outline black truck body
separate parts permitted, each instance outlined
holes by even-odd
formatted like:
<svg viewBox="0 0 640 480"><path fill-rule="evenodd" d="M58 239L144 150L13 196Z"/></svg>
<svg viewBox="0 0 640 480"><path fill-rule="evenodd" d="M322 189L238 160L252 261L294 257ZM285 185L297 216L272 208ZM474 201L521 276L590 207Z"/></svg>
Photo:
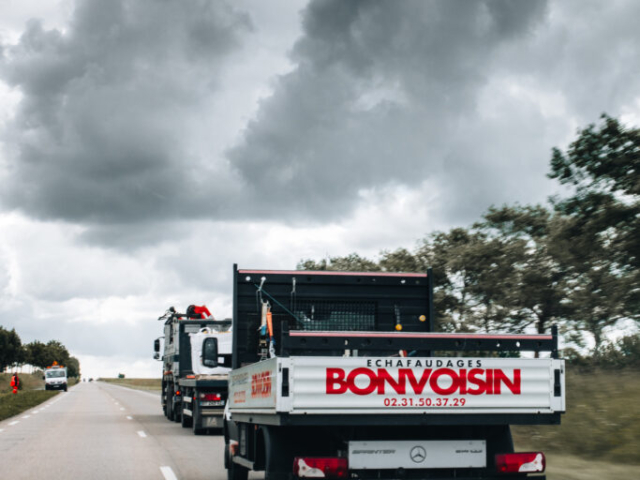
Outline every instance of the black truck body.
<svg viewBox="0 0 640 480"><path fill-rule="evenodd" d="M514 424L559 424L564 408L564 362L557 358L557 335L500 335L433 333L434 316L432 274L406 274L241 270L234 266L233 357L225 419L225 463L230 480L245 480L249 470L264 470L267 480L315 477L366 479L494 479L524 479L531 473L544 480L544 455L540 452L515 454L509 427ZM264 304L268 304L273 333L264 339ZM547 358L503 358L529 351L540 353Z"/></svg>

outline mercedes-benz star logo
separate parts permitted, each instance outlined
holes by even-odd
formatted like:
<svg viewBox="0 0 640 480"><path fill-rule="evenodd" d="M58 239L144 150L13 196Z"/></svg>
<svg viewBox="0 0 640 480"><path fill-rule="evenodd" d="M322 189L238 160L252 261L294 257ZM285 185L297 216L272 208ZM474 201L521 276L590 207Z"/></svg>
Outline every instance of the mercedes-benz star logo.
<svg viewBox="0 0 640 480"><path fill-rule="evenodd" d="M427 455L426 452L425 448L421 446L416 446L411 449L410 453L410 457L412 461L416 463L420 463L424 461L425 460Z"/></svg>

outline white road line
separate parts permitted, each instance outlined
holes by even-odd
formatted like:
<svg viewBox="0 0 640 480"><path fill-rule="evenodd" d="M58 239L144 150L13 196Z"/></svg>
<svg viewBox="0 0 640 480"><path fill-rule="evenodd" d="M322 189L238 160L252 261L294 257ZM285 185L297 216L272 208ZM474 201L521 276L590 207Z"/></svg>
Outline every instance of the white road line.
<svg viewBox="0 0 640 480"><path fill-rule="evenodd" d="M119 405L119 403L117 402L113 402L116 404L114 405Z"/></svg>
<svg viewBox="0 0 640 480"><path fill-rule="evenodd" d="M132 417L130 416L125 417L129 420L132 420Z"/></svg>
<svg viewBox="0 0 640 480"><path fill-rule="evenodd" d="M126 409L124 408L120 408L121 411L124 411Z"/></svg>
<svg viewBox="0 0 640 480"><path fill-rule="evenodd" d="M34 411L33 414L37 414L40 413L40 410L36 410L38 411Z"/></svg>
<svg viewBox="0 0 640 480"><path fill-rule="evenodd" d="M26 415L22 417L22 419L26 419L30 418L30 415Z"/></svg>
<svg viewBox="0 0 640 480"><path fill-rule="evenodd" d="M19 423L19 421L14 421L8 424L9 426L13 426Z"/></svg>
<svg viewBox="0 0 640 480"><path fill-rule="evenodd" d="M160 468L161 472L166 480L177 480L177 478L170 466L161 466Z"/></svg>
<svg viewBox="0 0 640 480"><path fill-rule="evenodd" d="M5 431L2 429L0 429L0 432Z"/></svg>
<svg viewBox="0 0 640 480"><path fill-rule="evenodd" d="M146 438L147 436L145 432L143 431L137 431L138 435L142 438Z"/></svg>

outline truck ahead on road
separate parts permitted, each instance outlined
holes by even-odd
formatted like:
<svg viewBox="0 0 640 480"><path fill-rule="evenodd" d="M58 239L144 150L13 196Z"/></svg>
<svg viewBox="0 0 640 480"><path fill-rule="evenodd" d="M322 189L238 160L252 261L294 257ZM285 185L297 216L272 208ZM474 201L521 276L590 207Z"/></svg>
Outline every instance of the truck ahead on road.
<svg viewBox="0 0 640 480"><path fill-rule="evenodd" d="M223 413L228 391L228 375L231 359L231 319L215 320L205 307L190 306L185 314L179 313L172 307L158 320L164 320L164 347L162 356L163 368L161 402L164 414L170 421L181 422L183 427L193 429L194 434L200 434L216 431L221 432L223 424ZM154 341L155 358L160 360L160 337ZM209 361L203 362L203 352L208 352Z"/></svg>
<svg viewBox="0 0 640 480"><path fill-rule="evenodd" d="M44 373L43 378L45 382L45 390L63 390L66 392L68 388L67 369L56 362L53 362L53 364L45 369Z"/></svg>
<svg viewBox="0 0 640 480"><path fill-rule="evenodd" d="M264 470L266 480L314 477L364 479L523 479L529 476L544 480L545 458L542 452L515 453L509 425L521 424L558 424L565 409L564 361L558 358L556 329L549 335L470 334L434 333L432 272L417 274L242 270L234 266L233 356L229 384L229 398L225 414L225 463L229 480L246 480L249 470ZM538 352L537 358L522 358L522 352Z"/></svg>

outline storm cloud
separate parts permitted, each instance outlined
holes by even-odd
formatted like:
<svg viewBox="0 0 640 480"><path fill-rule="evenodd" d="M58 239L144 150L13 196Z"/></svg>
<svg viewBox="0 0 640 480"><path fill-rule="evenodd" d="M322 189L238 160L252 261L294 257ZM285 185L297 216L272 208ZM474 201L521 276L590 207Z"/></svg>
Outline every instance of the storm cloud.
<svg viewBox="0 0 640 480"><path fill-rule="evenodd" d="M46 29L37 21L30 21L17 44L4 46L0 75L23 96L3 136L8 158L0 199L5 209L17 209L34 218L61 220L86 226L82 239L122 248L158 241L165 222L194 219L227 220L278 220L293 223L346 221L363 202L382 189L400 187L423 190L434 211L435 224L463 224L474 220L487 206L517 198L520 202L541 201L554 188L545 176L551 146L566 143L577 126L594 120L604 110L614 115L635 99L638 85L638 34L632 20L640 14L637 3L619 1L606 3L489 0L481 1L367 1L313 0L301 11L301 35L289 50L290 72L261 80L269 90L242 129L223 133L227 113L219 108L235 87L219 88L229 69L252 60L250 53L242 50L250 37L261 34L253 21L251 3L196 2L186 10L180 2L78 0L67 30ZM515 175L526 175L526 185L511 181ZM133 222L139 230L122 233Z"/></svg>
<svg viewBox="0 0 640 480"><path fill-rule="evenodd" d="M188 8L181 2L79 0L67 30L46 30L40 21L30 20L17 45L5 46L0 71L4 80L23 94L15 117L3 134L11 158L1 196L5 208L17 208L36 218L60 219L80 223L106 223L139 221L199 214L204 210L215 212L215 203L209 201L203 178L224 184L208 152L191 148L194 133L202 121L194 113L215 94L220 76L231 54L240 48L243 36L252 29L250 19L223 2L193 1Z"/></svg>

